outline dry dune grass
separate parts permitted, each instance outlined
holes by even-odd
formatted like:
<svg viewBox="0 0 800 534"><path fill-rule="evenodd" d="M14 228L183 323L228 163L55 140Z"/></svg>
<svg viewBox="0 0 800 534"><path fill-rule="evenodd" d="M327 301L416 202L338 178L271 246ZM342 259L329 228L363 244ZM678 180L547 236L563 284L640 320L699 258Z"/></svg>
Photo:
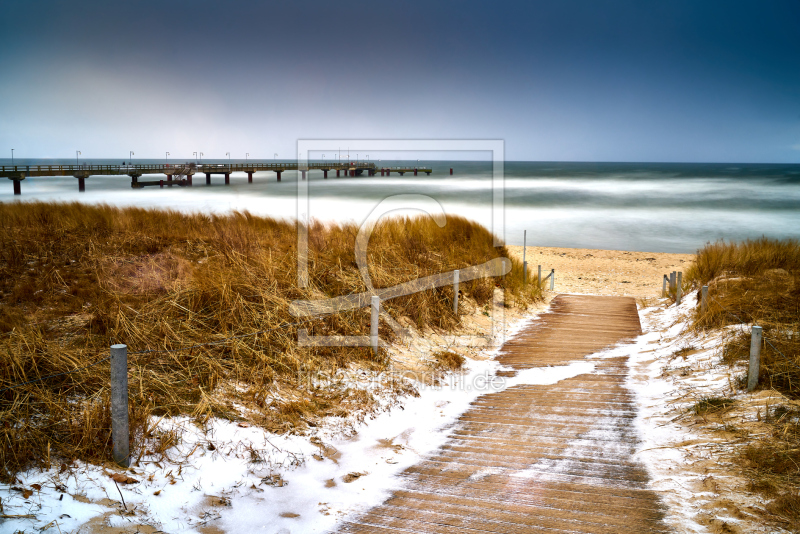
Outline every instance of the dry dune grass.
<svg viewBox="0 0 800 534"><path fill-rule="evenodd" d="M0 206L0 388L82 367L106 356L111 343L126 343L129 347L131 414L133 451L164 448L174 436L157 435L147 426L151 415L190 414L202 422L210 416L240 417L233 400L254 410L250 420L273 431L299 431L322 415L339 415L370 402L364 391L309 389L299 376L307 370L332 370L353 365L379 370L389 365L384 353L375 358L368 348L298 347L296 319L287 312L291 300L335 296L366 290L354 261L355 225L314 225L310 230L310 287L300 290L296 282L296 230L294 224L241 213L221 216L77 204L17 203ZM0 393L0 475L5 481L24 466L49 464L51 456L102 461L110 456L108 362L95 366ZM507 254L504 247L494 248L489 231L463 218L448 218L444 229L425 218L387 220L376 227L367 250L374 287L385 287L423 276L481 263ZM452 310L452 288L445 287L387 301L384 308L396 319L404 316L421 328L451 329L460 319ZM496 283L505 286L509 297L521 304L540 298L536 284L522 285L521 266L514 262L512 273L501 279L484 279L461 284L462 296L484 306L491 298ZM356 309L303 324L313 334L368 335L369 311ZM217 344L164 352L232 337L243 336ZM391 339L392 331L381 323L381 337Z"/></svg>
<svg viewBox="0 0 800 534"><path fill-rule="evenodd" d="M759 388L774 389L793 399L800 399L800 242L793 240L776 241L764 238L740 243L711 243L698 252L696 262L688 272L687 281L696 287L707 284L712 297L707 314L698 310L695 323L698 328L716 327L744 323L755 323L762 326L765 340L762 346ZM792 404L765 408L765 420L771 427L771 435L753 440L741 453L740 460L750 477L752 489L760 491L771 500L765 508L774 518L797 533L800 521L800 413ZM730 363L749 361L750 333L745 330L732 334L723 348L723 358Z"/></svg>

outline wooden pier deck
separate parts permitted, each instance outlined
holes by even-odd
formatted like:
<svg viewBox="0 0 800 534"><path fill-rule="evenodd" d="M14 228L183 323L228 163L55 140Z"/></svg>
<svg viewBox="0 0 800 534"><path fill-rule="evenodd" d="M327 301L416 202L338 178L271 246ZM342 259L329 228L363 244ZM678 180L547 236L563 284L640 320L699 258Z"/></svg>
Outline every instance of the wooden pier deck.
<svg viewBox="0 0 800 534"><path fill-rule="evenodd" d="M449 533L453 532L626 534L670 532L663 520L663 509L656 495L647 488L648 474L633 456L638 439L633 424L637 409L631 392L624 386L627 373L626 356L596 360L596 371L547 386L523 385L479 397L461 417L446 443L430 457L402 473L406 483L387 502L340 526L339 533ZM500 361L516 370L551 365L564 365L641 333L636 305L632 298L561 295L531 328L504 346Z"/></svg>
<svg viewBox="0 0 800 534"><path fill-rule="evenodd" d="M379 172L384 176L389 176L392 172L403 175L407 172L423 172L429 175L434 171L429 167L381 167L371 162L316 162L300 163L296 161L282 162L256 163L183 163L108 165L78 164L72 165L0 165L0 178L7 178L13 182L15 195L21 194L21 181L28 177L45 177L72 176L77 179L80 193L85 191L85 180L91 176L128 176L131 180L131 185L134 189L149 186L192 186L194 174L205 174L206 185L210 185L212 175L223 175L226 185L230 185L230 175L235 172L247 173L248 182L252 183L254 173L267 171L274 172L279 183L283 172L292 170L300 172L303 181L310 171L321 171L326 180L330 171L335 171L337 176L359 176L366 172L368 176L374 176ZM157 180L140 180L141 176L163 174L166 178Z"/></svg>

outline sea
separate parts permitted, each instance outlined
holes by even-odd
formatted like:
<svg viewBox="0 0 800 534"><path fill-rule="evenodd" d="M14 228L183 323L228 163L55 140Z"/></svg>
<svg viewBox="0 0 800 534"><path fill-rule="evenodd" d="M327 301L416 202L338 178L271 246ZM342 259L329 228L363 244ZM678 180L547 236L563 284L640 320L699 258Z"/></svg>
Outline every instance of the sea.
<svg viewBox="0 0 800 534"><path fill-rule="evenodd" d="M398 214L460 215L484 224L508 244L536 246L691 253L709 242L760 238L800 238L800 164L603 163L571 162L412 161L375 161L384 168L405 165L432 168L432 174L346 177L336 178L334 171L324 180L322 171L312 170L303 182L295 171L285 171L279 184L274 172L257 172L251 185L245 173L233 173L227 187L221 175L213 175L211 185L206 187L204 174L195 175L193 187L150 187L132 190L128 176L94 176L86 179L86 192L80 194L74 177L30 177L21 182L22 196L14 197L11 181L0 180L0 202L64 201L171 209L189 212L224 213L238 210L282 219L311 218L324 222L357 223ZM71 164L76 160L27 160L16 158L14 164ZM119 165L123 160L81 160L82 163ZM137 160L133 163L160 163L164 160ZM144 176L139 180L160 179L164 175ZM228 160L209 163L228 164ZM0 160L6 166L11 160Z"/></svg>

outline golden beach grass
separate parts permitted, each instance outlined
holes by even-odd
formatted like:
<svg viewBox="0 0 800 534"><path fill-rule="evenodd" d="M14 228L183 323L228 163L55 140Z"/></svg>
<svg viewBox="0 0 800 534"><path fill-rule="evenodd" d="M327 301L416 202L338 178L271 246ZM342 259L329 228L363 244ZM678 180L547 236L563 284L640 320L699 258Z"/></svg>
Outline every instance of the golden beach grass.
<svg viewBox="0 0 800 534"><path fill-rule="evenodd" d="M774 389L793 399L800 399L800 242L793 240L780 241L762 238L738 243L716 242L698 251L696 261L687 273L687 282L695 287L708 285L711 298L707 313L696 312L695 324L698 329L745 323L762 325L764 338L761 351L761 369L758 388ZM765 408L764 419L771 430L768 436L752 440L741 452L739 459L749 477L751 488L764 494L769 501L765 508L770 515L795 533L800 525L800 441L800 412L795 405L779 405ZM723 348L723 359L730 363L749 361L750 333L748 328L731 335ZM746 379L743 375L739 386L744 386Z"/></svg>
<svg viewBox="0 0 800 534"><path fill-rule="evenodd" d="M384 352L376 358L368 348L298 347L296 319L287 312L291 300L343 295L366 290L353 258L357 226L314 223L309 230L309 288L299 289L296 282L296 225L240 212L227 215L186 214L170 211L52 203L0 204L0 388L51 375L57 376L0 393L0 477L7 481L27 465L49 466L52 457L101 461L110 457L109 370L107 361L71 374L62 374L107 357L111 343L126 343L129 348L130 413L133 451L166 449L177 437L160 434L148 426L151 416L189 414L201 422L212 416L239 418L233 400L259 413L253 422L277 432L301 431L318 417L345 414L353 403L369 404L362 391L310 389L297 377L307 370L333 370L355 365L379 371L389 365ZM459 217L449 217L443 229L427 218L390 219L377 225L367 250L374 287L387 287L419 277L465 267L508 255L504 247L494 247L491 234L479 225ZM452 308L452 287L444 287L386 301L383 307L396 319L404 317L420 328L452 329L460 323ZM509 276L461 283L462 297L480 306L490 303L496 284L507 288L507 299L522 305L540 298L538 284L523 285L521 265L515 260ZM362 309L313 320L303 326L312 334L368 335L370 310ZM381 338L392 339L392 331L381 323Z"/></svg>

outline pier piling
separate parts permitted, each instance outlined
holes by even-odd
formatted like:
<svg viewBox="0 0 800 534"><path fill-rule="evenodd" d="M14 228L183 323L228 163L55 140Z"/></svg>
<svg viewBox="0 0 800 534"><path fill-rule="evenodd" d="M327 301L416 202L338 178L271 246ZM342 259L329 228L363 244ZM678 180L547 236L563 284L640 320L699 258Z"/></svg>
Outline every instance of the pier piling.
<svg viewBox="0 0 800 534"><path fill-rule="evenodd" d="M84 177L80 177L78 178L79 192L85 192L85 179Z"/></svg>
<svg viewBox="0 0 800 534"><path fill-rule="evenodd" d="M253 172L247 172L248 178L248 183L253 183Z"/></svg>
<svg viewBox="0 0 800 534"><path fill-rule="evenodd" d="M21 195L21 180L12 180L13 184L14 195Z"/></svg>
<svg viewBox="0 0 800 534"><path fill-rule="evenodd" d="M230 173L226 173L224 174L225 178L225 185L230 185Z"/></svg>
<svg viewBox="0 0 800 534"><path fill-rule="evenodd" d="M211 174L209 173L205 173L206 183L207 187L211 185Z"/></svg>

